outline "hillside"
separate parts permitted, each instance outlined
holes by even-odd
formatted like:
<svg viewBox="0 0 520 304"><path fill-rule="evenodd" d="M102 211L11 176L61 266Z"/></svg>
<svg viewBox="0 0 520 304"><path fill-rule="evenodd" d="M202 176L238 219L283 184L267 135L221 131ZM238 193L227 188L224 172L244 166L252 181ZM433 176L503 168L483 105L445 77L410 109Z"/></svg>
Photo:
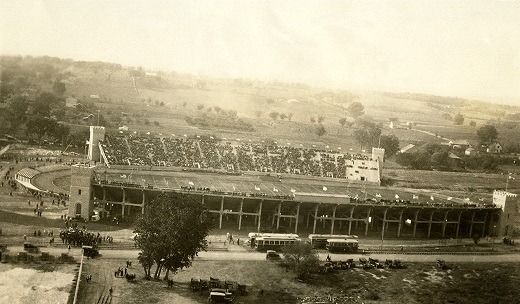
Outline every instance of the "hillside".
<svg viewBox="0 0 520 304"><path fill-rule="evenodd" d="M410 93L398 93L363 91L355 92L312 87L302 84L293 84L242 79L216 79L159 71L146 71L141 68L125 67L119 65L99 62L76 62L59 58L2 57L2 102L0 106L16 112L12 105L17 98L26 100L30 105L26 113L31 112L31 103L43 92L54 92L61 100L51 112L58 119L78 132L88 125L97 123L98 115L111 132L117 132L117 128L124 125L132 132L181 136L185 135L214 135L231 140L270 140L290 143L296 145L351 149L356 152L369 148L366 143L363 147L355 137L355 130L360 128L359 119L372 122L379 126L383 135L395 135L401 147L408 144L440 143L447 140L467 139L475 145L478 140L475 132L480 126L491 123L498 129L498 140L503 143L505 151L520 131L515 114L520 108L457 98ZM24 139L26 131L23 121L12 122L4 110L2 132L14 134ZM357 118L348 110L353 103L361 103L365 113ZM75 98L80 106L66 107L64 103L66 98ZM465 119L461 125L454 125L453 116L460 113ZM319 137L315 131L320 121L326 133ZM389 125L391 120L396 128L390 130ZM339 124L341 118L347 118L343 125ZM58 90L57 83L64 87L63 91Z"/></svg>

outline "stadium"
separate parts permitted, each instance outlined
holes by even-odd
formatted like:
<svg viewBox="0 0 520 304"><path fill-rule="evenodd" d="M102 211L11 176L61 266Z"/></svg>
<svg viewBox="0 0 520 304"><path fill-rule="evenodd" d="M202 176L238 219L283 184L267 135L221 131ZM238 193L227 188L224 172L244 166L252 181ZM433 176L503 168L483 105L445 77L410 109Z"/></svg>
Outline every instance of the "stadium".
<svg viewBox="0 0 520 304"><path fill-rule="evenodd" d="M259 231L279 231L295 233L351 234L376 237L455 238L507 234L512 225L502 216L505 203L514 195L500 192L494 193L493 204L476 203L449 197L435 197L429 194L380 186L383 169L384 149L374 148L371 155L353 155L335 151L282 146L275 143L253 143L233 142L212 138L174 138L127 135L106 135L103 127L91 126L88 150L89 164L77 164L72 167L69 216L90 219L95 208L108 212L111 217L133 217L143 212L145 205L166 190L186 193L200 199L214 215L219 229Z"/></svg>

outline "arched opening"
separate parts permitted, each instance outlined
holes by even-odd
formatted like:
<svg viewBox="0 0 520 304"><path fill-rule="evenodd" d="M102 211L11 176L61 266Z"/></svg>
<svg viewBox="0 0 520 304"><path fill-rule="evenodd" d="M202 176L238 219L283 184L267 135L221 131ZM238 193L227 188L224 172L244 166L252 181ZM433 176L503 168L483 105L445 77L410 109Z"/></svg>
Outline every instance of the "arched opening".
<svg viewBox="0 0 520 304"><path fill-rule="evenodd" d="M76 209L75 214L77 215L81 215L81 210L82 208L81 203L77 203L76 205Z"/></svg>

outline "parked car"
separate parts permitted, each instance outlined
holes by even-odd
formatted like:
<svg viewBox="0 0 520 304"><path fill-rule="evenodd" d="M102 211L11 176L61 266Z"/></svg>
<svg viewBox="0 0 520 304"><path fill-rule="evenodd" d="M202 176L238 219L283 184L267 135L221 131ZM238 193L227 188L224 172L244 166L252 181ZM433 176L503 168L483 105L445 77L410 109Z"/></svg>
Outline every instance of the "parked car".
<svg viewBox="0 0 520 304"><path fill-rule="evenodd" d="M281 258L279 254L275 251L273 250L267 250L266 259L269 260L279 260Z"/></svg>

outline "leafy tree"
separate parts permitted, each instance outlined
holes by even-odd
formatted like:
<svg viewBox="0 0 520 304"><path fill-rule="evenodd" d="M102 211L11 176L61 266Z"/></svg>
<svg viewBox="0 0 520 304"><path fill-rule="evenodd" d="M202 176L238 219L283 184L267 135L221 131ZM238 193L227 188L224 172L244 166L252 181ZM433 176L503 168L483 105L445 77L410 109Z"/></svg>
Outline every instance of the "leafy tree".
<svg viewBox="0 0 520 304"><path fill-rule="evenodd" d="M323 136L326 132L326 131L323 125L321 124L316 127L315 132L319 137Z"/></svg>
<svg viewBox="0 0 520 304"><path fill-rule="evenodd" d="M57 105L58 105L59 100L58 99L54 94L46 92L43 92L36 98L32 106L33 110L33 115L39 115L45 117L49 117L50 115L51 109Z"/></svg>
<svg viewBox="0 0 520 304"><path fill-rule="evenodd" d="M161 125L160 124L158 121L154 121L154 125L157 126Z"/></svg>
<svg viewBox="0 0 520 304"><path fill-rule="evenodd" d="M36 135L39 144L41 144L41 140L43 136L48 135L52 135L55 130L57 125L56 121L46 117L36 116L27 121L27 127L26 131L28 135Z"/></svg>
<svg viewBox="0 0 520 304"><path fill-rule="evenodd" d="M255 115L258 120L262 115L262 111L257 110L256 112L255 110Z"/></svg>
<svg viewBox="0 0 520 304"><path fill-rule="evenodd" d="M453 117L453 121L455 125L462 125L464 123L464 119L465 119L463 115L459 113L457 114Z"/></svg>
<svg viewBox="0 0 520 304"><path fill-rule="evenodd" d="M435 152L431 157L431 162L434 167L445 170L449 170L451 168L450 163L449 153L446 151L438 151L440 152Z"/></svg>
<svg viewBox="0 0 520 304"><path fill-rule="evenodd" d="M151 123L149 121L146 117L144 120L144 124L147 126Z"/></svg>
<svg viewBox="0 0 520 304"><path fill-rule="evenodd" d="M281 120L283 120L287 118L287 115L285 113L281 113L279 117L280 117Z"/></svg>
<svg viewBox="0 0 520 304"><path fill-rule="evenodd" d="M356 140L360 143L361 147L372 147L377 146L378 141L381 134L381 128L373 122L367 121L360 121L358 128L354 132L354 136Z"/></svg>
<svg viewBox="0 0 520 304"><path fill-rule="evenodd" d="M27 102L22 98L15 98L13 102L12 101L9 107L9 116L5 116L10 122L11 126L11 130L13 130L17 129L19 125L23 124L26 120L27 117L26 114L27 111L29 106Z"/></svg>
<svg viewBox="0 0 520 304"><path fill-rule="evenodd" d="M197 110L199 110L199 111L203 109L204 108L204 104L198 104L197 106Z"/></svg>
<svg viewBox="0 0 520 304"><path fill-rule="evenodd" d="M199 251L207 249L206 238L212 225L210 214L202 202L194 197L179 193L170 192L160 194L153 201L146 205L144 215L137 220L134 231L136 233L135 242L137 246L141 251L139 255L139 261L145 270L146 277L151 277L150 269L153 265L157 267L153 278L160 278L162 269L166 269L166 279L170 271L175 272L181 269L190 267L194 258Z"/></svg>
<svg viewBox="0 0 520 304"><path fill-rule="evenodd" d="M317 121L317 122L321 124L324 120L326 118L323 116L318 116Z"/></svg>
<svg viewBox="0 0 520 304"><path fill-rule="evenodd" d="M284 246L284 250L283 263L289 268L293 270L299 279L305 279L310 273L314 273L318 271L320 262L318 254L313 252L313 245L301 242L296 242L290 245Z"/></svg>
<svg viewBox="0 0 520 304"><path fill-rule="evenodd" d="M382 135L384 136L380 136L380 146L385 149L385 155L389 156L393 155L399 151L399 140L396 136L392 135Z"/></svg>
<svg viewBox="0 0 520 304"><path fill-rule="evenodd" d="M273 111L269 113L270 118L274 120L276 120L278 118L279 114L279 112Z"/></svg>
<svg viewBox="0 0 520 304"><path fill-rule="evenodd" d="M56 139L58 139L61 141L61 145L63 146L65 141L68 136L70 132L70 127L66 125L60 124L56 124L51 135Z"/></svg>
<svg viewBox="0 0 520 304"><path fill-rule="evenodd" d="M345 118L340 118L339 120L339 124L343 127L344 127L347 121L347 119Z"/></svg>
<svg viewBox="0 0 520 304"><path fill-rule="evenodd" d="M470 121L469 124L469 126L474 127L476 126L476 122L474 121Z"/></svg>
<svg viewBox="0 0 520 304"><path fill-rule="evenodd" d="M57 96L61 96L65 93L66 89L66 88L65 84L61 82L55 81L53 87L53 91Z"/></svg>
<svg viewBox="0 0 520 304"><path fill-rule="evenodd" d="M484 125L477 130L477 135L481 142L482 143L487 143L491 142L497 138L498 137L498 133L494 125Z"/></svg>
<svg viewBox="0 0 520 304"><path fill-rule="evenodd" d="M186 107L187 103L188 102L183 102L182 106L185 107Z"/></svg>
<svg viewBox="0 0 520 304"><path fill-rule="evenodd" d="M347 109L351 115L352 117L356 118L364 114L364 106L359 102L352 102Z"/></svg>
<svg viewBox="0 0 520 304"><path fill-rule="evenodd" d="M316 121L317 120L313 117L310 117L310 121L311 123L315 123Z"/></svg>

